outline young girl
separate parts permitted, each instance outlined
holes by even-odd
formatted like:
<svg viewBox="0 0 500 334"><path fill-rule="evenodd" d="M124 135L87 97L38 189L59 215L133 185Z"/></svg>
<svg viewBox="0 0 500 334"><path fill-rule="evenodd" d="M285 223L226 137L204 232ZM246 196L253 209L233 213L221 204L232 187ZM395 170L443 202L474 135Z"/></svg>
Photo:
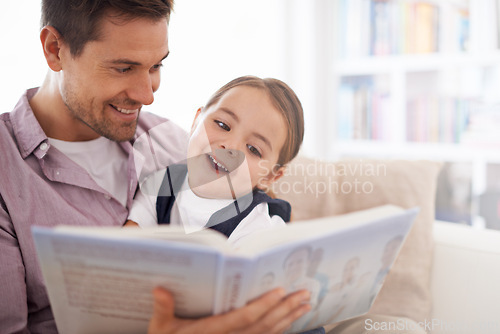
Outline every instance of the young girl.
<svg viewBox="0 0 500 334"><path fill-rule="evenodd" d="M174 224L184 226L187 233L209 227L225 234L233 244L255 231L284 225L290 220L291 208L287 202L272 198L266 193L272 184L284 174L286 164L296 156L303 140L304 126L302 106L294 92L284 83L276 79L262 79L251 76L245 76L233 80L222 87L212 96L204 108L198 109L192 126L188 147L188 157L185 162L170 166L161 173L161 185L158 192L148 194L145 187L137 194L126 225L152 226L157 224Z"/></svg>

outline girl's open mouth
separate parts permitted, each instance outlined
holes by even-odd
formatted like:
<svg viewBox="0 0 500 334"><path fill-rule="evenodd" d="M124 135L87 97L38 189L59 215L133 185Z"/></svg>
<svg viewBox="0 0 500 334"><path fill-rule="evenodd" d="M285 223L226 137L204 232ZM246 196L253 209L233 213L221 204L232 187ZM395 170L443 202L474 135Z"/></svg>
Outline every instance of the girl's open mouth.
<svg viewBox="0 0 500 334"><path fill-rule="evenodd" d="M221 171L227 173L229 173L229 170L211 154L207 154L208 157L214 167L217 172Z"/></svg>

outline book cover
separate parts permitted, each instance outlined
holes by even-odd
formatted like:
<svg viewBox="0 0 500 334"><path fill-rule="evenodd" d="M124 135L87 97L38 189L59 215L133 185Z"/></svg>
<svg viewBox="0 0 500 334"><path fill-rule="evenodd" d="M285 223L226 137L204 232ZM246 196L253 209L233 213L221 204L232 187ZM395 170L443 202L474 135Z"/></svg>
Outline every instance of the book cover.
<svg viewBox="0 0 500 334"><path fill-rule="evenodd" d="M135 228L33 227L33 235L48 293L58 330L64 333L145 333L152 313L152 289L161 285L173 293L176 303L176 316L195 318L226 312L239 307L275 287L284 287L289 293L301 289L308 289L311 293L311 311L296 321L289 332L295 333L362 314L368 311L418 212L417 208L406 210L391 205L344 215L291 223L272 232L255 233L254 238L249 238L236 249L231 248L223 235L210 229L188 234L178 228L167 226L144 229Z"/></svg>

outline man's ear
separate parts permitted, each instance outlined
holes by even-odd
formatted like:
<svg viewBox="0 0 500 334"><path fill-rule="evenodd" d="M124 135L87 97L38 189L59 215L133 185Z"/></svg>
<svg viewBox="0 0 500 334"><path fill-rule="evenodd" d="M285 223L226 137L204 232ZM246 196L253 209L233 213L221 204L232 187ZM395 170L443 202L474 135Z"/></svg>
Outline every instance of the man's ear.
<svg viewBox="0 0 500 334"><path fill-rule="evenodd" d="M57 72L62 69L61 62L60 54L62 42L62 35L54 27L50 26L46 26L42 28L40 34L40 38L45 57L48 65L53 71Z"/></svg>
<svg viewBox="0 0 500 334"><path fill-rule="evenodd" d="M258 187L262 190L266 190L268 188L275 182L281 178L284 174L286 170L286 166L280 166L280 167L276 169L274 168L267 176L260 179Z"/></svg>
<svg viewBox="0 0 500 334"><path fill-rule="evenodd" d="M202 111L203 107L200 107L196 112L191 128L191 134L194 131L198 123L198 119Z"/></svg>

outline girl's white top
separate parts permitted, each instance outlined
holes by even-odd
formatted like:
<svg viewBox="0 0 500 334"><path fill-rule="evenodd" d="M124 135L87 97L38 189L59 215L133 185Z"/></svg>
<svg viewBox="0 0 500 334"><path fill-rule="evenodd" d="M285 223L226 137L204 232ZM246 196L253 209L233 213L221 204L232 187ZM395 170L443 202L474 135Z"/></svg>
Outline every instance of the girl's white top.
<svg viewBox="0 0 500 334"><path fill-rule="evenodd" d="M177 195L171 214L170 224L183 226L187 234L203 229L210 218L215 212L233 203L233 199L208 199L197 196L188 186L188 178L186 177L180 191ZM260 203L244 218L230 236L228 240L233 246L237 246L244 238L254 232L262 230L285 226L284 220L279 216L269 216L268 203ZM137 223L142 227L147 227L154 226L158 224L156 209L156 203L157 195L149 194L139 191L136 195L134 202L130 210L128 219Z"/></svg>

